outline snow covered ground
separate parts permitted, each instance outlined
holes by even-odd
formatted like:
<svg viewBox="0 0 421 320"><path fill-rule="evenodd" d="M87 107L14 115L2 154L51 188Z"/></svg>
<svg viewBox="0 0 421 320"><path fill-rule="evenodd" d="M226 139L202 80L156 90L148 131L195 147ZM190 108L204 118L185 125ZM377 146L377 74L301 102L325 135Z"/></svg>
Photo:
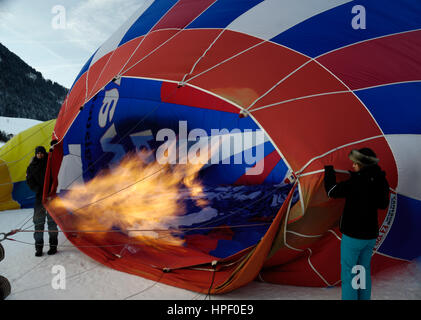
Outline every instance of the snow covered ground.
<svg viewBox="0 0 421 320"><path fill-rule="evenodd" d="M42 122L42 121L30 119L20 118L16 118L6 117L0 116L0 130L8 134L12 134L15 135L33 126ZM4 145L5 144L4 142L0 142L0 147Z"/></svg>
<svg viewBox="0 0 421 320"><path fill-rule="evenodd" d="M1 243L5 249L5 258L0 264L0 275L5 276L11 282L12 292L8 300L130 300L201 300L210 299L206 295L177 288L160 283L117 271L103 266L81 252L69 242L63 234L59 234L59 252L53 256L48 256L45 252L42 257L34 257L33 233L19 233L11 237L17 241L6 240ZM312 288L278 285L254 281L244 287L223 295L211 296L213 300L339 300L341 291L339 287L331 288ZM421 300L421 261L417 261L392 274L381 274L373 279L372 300ZM32 209L0 211L0 232L8 232L13 229L24 227L32 230ZM58 265L64 267L66 274L66 289L54 289L52 283L57 273L53 273L53 267Z"/></svg>

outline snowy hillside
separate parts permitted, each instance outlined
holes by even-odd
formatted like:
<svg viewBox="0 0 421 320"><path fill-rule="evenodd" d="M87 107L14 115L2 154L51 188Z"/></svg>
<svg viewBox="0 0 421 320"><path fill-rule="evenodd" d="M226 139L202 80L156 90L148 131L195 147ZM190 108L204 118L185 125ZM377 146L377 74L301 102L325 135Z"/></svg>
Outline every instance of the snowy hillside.
<svg viewBox="0 0 421 320"><path fill-rule="evenodd" d="M45 121L56 118L68 90L57 83L44 78L42 74L30 66L14 53L0 43L0 57L1 61L0 84L0 115L11 117L20 117L37 119Z"/></svg>

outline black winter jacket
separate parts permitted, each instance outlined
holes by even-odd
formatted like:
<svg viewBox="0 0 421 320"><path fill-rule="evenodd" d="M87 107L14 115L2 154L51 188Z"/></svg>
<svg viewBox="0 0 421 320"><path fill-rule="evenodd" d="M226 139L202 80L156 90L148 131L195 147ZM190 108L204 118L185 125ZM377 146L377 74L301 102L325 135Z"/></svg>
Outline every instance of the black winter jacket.
<svg viewBox="0 0 421 320"><path fill-rule="evenodd" d="M340 231L344 234L351 237L359 239L373 239L377 238L379 229L377 211L388 207L389 203L389 186L385 176L385 172L377 165L364 167L358 172L350 172L351 176L348 180L336 184L336 176L333 166L325 166L325 172L324 183L325 189L329 197L334 198L345 198L345 205L340 223Z"/></svg>
<svg viewBox="0 0 421 320"><path fill-rule="evenodd" d="M45 158L39 159L34 157L31 162L27 169L26 174L26 181L31 190L36 193L36 199L38 203L42 203L42 198L46 168L47 164L47 156L43 157Z"/></svg>

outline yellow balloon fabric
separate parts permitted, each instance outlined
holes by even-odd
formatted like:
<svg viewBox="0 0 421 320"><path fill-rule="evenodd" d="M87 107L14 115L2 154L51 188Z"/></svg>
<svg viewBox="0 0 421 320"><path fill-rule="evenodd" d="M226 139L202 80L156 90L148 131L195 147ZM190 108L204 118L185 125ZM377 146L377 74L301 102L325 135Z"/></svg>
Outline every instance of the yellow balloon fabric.
<svg viewBox="0 0 421 320"><path fill-rule="evenodd" d="M40 123L21 132L8 141L4 146L0 148L0 211L5 210L10 210L28 207L33 207L35 194L30 190L26 183L26 170L34 155L34 151L37 146L43 146L48 150L49 148L53 130L57 119L53 119L48 121Z"/></svg>

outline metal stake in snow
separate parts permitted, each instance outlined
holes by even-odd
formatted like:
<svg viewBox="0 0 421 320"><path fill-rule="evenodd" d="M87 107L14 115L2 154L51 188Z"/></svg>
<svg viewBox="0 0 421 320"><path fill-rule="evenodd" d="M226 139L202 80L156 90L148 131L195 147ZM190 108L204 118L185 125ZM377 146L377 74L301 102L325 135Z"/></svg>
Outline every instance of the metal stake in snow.
<svg viewBox="0 0 421 320"><path fill-rule="evenodd" d="M22 230L16 229L14 230L13 230L7 233L0 233L0 242L4 241L5 240L10 236L15 234L20 231Z"/></svg>

